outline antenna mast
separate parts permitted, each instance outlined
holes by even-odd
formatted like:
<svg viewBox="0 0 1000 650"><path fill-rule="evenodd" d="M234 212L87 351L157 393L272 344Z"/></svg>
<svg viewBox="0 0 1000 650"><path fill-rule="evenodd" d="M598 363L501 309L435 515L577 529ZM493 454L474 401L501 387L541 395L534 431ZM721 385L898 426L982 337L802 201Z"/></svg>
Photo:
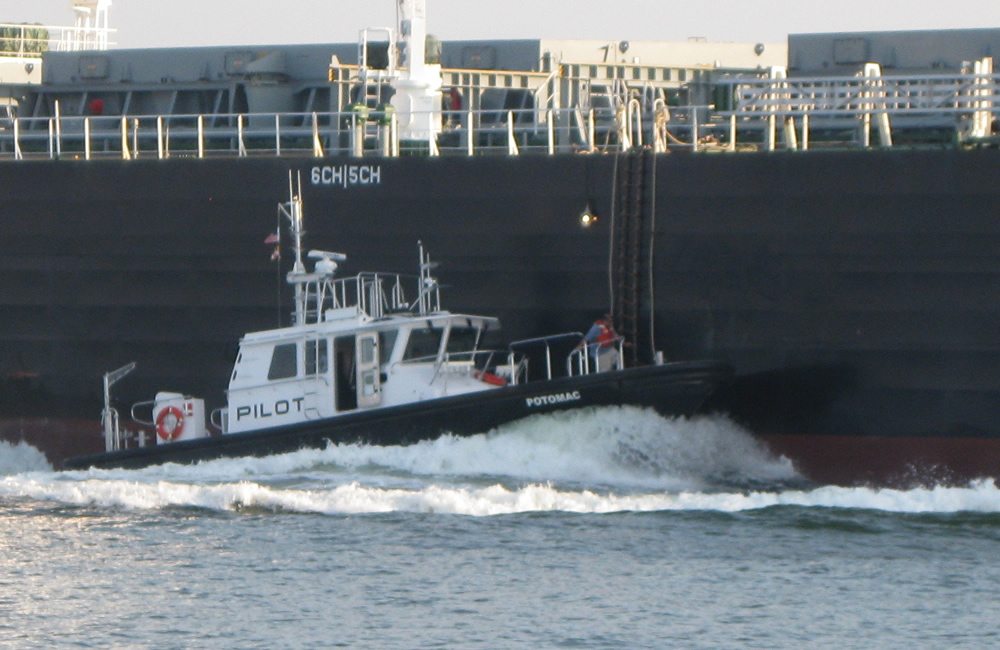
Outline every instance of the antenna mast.
<svg viewBox="0 0 1000 650"><path fill-rule="evenodd" d="M300 325L305 323L307 305L306 304L305 278L306 270L302 255L303 221L303 211L301 175L297 178L298 191L296 193L292 172L289 172L289 199L287 203L278 205L279 212L289 220L295 258L291 271L287 275L288 282L295 287L295 324Z"/></svg>

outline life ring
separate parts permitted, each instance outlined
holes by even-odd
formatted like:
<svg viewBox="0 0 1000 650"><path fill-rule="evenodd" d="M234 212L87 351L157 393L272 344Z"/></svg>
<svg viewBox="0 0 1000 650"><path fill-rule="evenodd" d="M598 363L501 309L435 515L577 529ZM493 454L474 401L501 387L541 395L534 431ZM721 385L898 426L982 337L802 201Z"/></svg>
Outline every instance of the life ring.
<svg viewBox="0 0 1000 650"><path fill-rule="evenodd" d="M174 440L181 435L184 427L184 417L182 411L178 408L174 406L166 406L158 415L156 419L156 430L161 439L165 441L170 441ZM173 420L169 419L172 415Z"/></svg>

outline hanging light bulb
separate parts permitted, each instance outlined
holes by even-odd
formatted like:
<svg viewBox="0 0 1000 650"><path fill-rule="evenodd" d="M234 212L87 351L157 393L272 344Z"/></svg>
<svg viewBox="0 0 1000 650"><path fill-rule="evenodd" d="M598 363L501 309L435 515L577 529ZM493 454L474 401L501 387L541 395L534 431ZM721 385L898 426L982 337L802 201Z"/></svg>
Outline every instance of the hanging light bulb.
<svg viewBox="0 0 1000 650"><path fill-rule="evenodd" d="M599 219L595 212L593 210L589 201L588 200L586 207L579 217L581 226L586 228L591 226L596 223Z"/></svg>

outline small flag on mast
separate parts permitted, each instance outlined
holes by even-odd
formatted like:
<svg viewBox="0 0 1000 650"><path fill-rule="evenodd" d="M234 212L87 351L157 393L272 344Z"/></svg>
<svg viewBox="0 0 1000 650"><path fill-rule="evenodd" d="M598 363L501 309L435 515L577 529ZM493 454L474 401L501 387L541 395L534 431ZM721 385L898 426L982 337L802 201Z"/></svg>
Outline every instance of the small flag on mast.
<svg viewBox="0 0 1000 650"><path fill-rule="evenodd" d="M280 246L280 231L268 235L264 242L267 245L274 245L275 247L271 255L271 261L277 261L281 259Z"/></svg>

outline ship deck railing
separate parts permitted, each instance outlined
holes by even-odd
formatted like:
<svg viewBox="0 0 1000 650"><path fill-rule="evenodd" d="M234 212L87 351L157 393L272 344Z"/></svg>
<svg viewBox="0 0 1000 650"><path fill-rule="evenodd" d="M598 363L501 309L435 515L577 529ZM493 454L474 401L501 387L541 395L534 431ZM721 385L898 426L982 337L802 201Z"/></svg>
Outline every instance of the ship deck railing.
<svg viewBox="0 0 1000 650"><path fill-rule="evenodd" d="M992 73L992 61L975 62L973 72L951 74L883 75L878 66L869 65L856 76L794 77L781 76L772 78L737 76L718 82L715 95L722 99L722 110L713 110L716 132L724 132L730 148L736 149L737 131L762 133L759 138L770 150L782 143L786 148L808 148L812 136L837 141L837 134L847 133L846 139L865 147L874 145L872 130L876 129L878 147L893 146L895 140L926 141L930 133L946 140L972 142L989 140L995 133L995 123L1000 112L1000 75Z"/></svg>
<svg viewBox="0 0 1000 650"><path fill-rule="evenodd" d="M716 104L669 107L660 100L650 103L637 99L598 108L571 108L464 111L442 111L440 132L409 140L399 134L398 116L372 113L366 118L352 112L156 115L69 115L56 110L56 117L18 117L0 114L0 160L56 159L286 156L291 157L377 157L403 155L512 155L626 151L639 146L661 152L672 150L713 150L734 151L817 146L863 147L935 139L934 144L983 141L992 138L1000 109L1000 74L973 74L762 79L757 77L732 77L716 84Z"/></svg>
<svg viewBox="0 0 1000 650"><path fill-rule="evenodd" d="M51 51L67 52L71 51L106 50L115 43L110 39L117 30L93 25L57 26L30 24L0 23L0 57L41 57L41 53Z"/></svg>
<svg viewBox="0 0 1000 650"><path fill-rule="evenodd" d="M902 76L774 78L766 79L738 77L722 81L717 85L735 98L736 104L732 110L721 113L762 116L776 112L780 114L800 114L808 112L818 115L856 116L861 111L889 112L893 114L971 112L997 102L1000 88L1000 75L906 75Z"/></svg>
<svg viewBox="0 0 1000 650"><path fill-rule="evenodd" d="M628 123L619 112L609 108L586 111L568 109L540 111L531 109L444 112L440 132L424 140L405 140L397 137L393 143L386 143L395 128L378 128L379 115L368 121L351 112L273 113L245 114L216 113L176 115L98 116L62 115L54 117L0 117L0 159L50 159L139 158L283 156L292 157L423 155L510 155L623 149L621 142L641 144L645 139L637 133L643 122L635 117ZM624 133L625 126L630 126L634 135Z"/></svg>

